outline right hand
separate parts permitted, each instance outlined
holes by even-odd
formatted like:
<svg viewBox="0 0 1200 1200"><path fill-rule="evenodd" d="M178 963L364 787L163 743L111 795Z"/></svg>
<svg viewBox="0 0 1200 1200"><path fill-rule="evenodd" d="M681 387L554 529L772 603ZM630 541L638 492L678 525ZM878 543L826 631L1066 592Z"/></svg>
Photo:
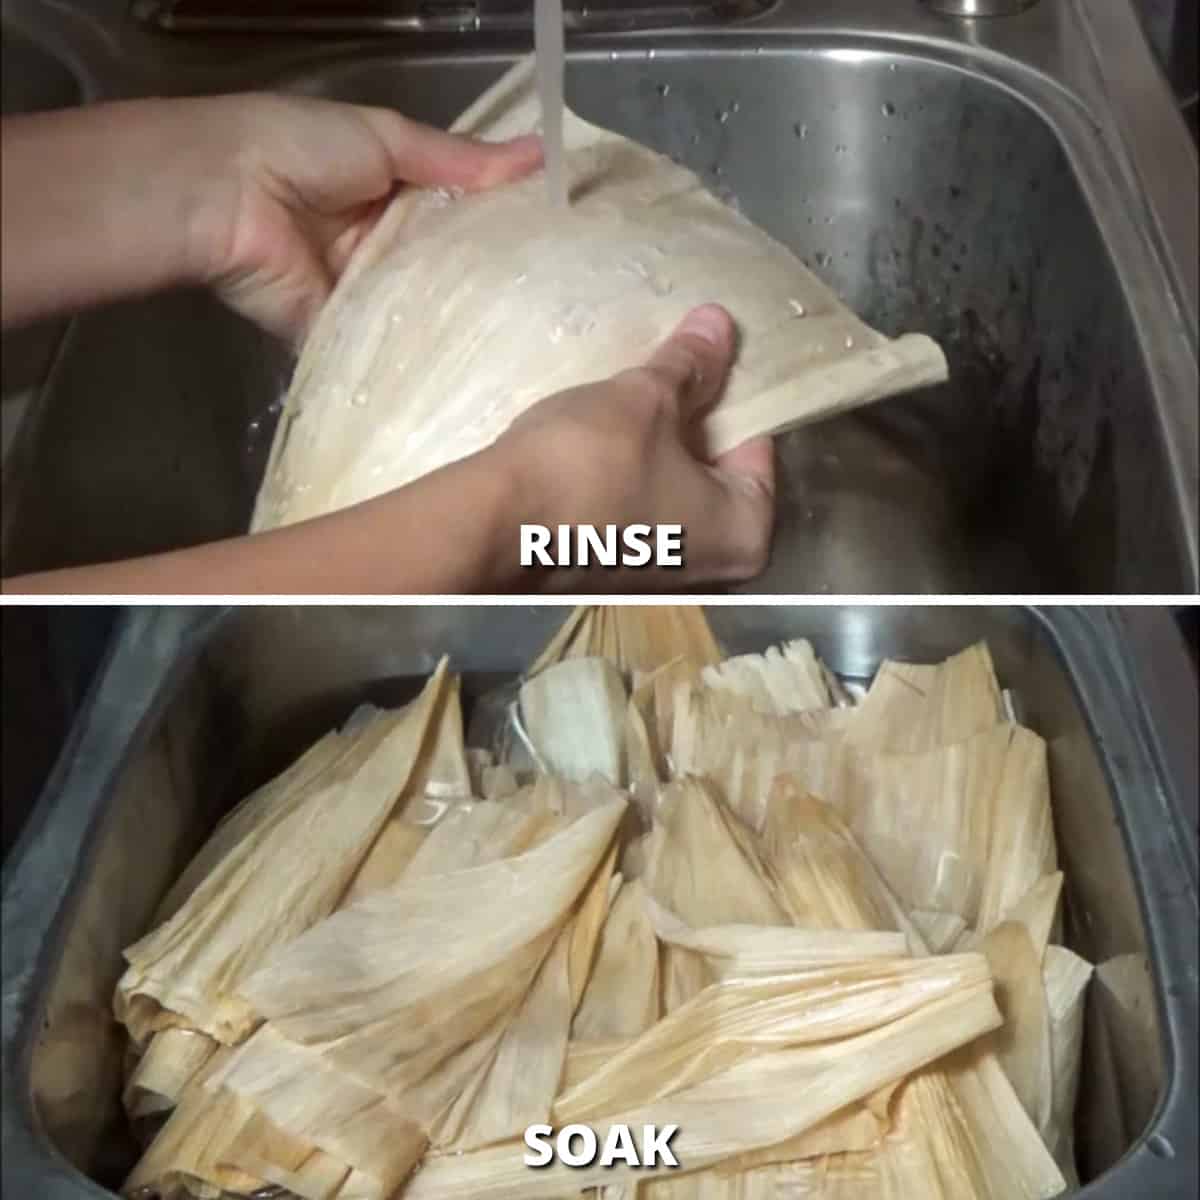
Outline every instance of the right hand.
<svg viewBox="0 0 1200 1200"><path fill-rule="evenodd" d="M684 567L656 569L562 569L543 572L540 586L550 591L671 589L705 583L743 581L760 573L768 562L774 510L774 465L771 439L757 437L709 463L700 454L702 419L720 397L736 352L736 329L728 313L714 304L693 310L642 366L621 372L607 381L571 388L539 402L520 417L484 455L499 459L516 483L521 521L543 525L680 524L684 530ZM516 584L531 589L533 572L525 570Z"/></svg>

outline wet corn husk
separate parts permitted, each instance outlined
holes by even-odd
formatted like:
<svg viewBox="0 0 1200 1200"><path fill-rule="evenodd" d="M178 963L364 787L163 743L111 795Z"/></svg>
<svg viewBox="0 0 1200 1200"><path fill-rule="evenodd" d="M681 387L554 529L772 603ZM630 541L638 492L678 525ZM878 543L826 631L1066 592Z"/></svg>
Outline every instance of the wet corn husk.
<svg viewBox="0 0 1200 1200"><path fill-rule="evenodd" d="M174 1109L185 1088L219 1048L216 1041L199 1032L185 1029L166 1029L154 1034L130 1075L123 1092L123 1104L132 1121Z"/></svg>
<svg viewBox="0 0 1200 1200"><path fill-rule="evenodd" d="M598 954L572 1025L572 1037L585 1043L630 1038L645 1031L659 1017L659 950L654 928L646 908L643 884L638 879L622 882L608 913L600 939Z"/></svg>
<svg viewBox="0 0 1200 1200"><path fill-rule="evenodd" d="M917 753L960 742L1005 720L1005 711L989 650L981 642L935 666L886 661L880 667L847 732L847 739L856 746L900 753Z"/></svg>
<svg viewBox="0 0 1200 1200"><path fill-rule="evenodd" d="M329 913L341 898L418 767L431 725L440 711L449 679L443 662L415 702L396 712L375 712L355 730L313 750L304 771L296 771L288 788L266 788L233 815L236 838L221 828L216 835L224 852L168 920L125 951L129 966L117 985L114 1010L138 1044L160 1029L178 1026L197 1029L226 1044L236 1044L254 1028L259 1016L240 992L240 984L268 955ZM201 856L208 863L214 856L202 849Z"/></svg>
<svg viewBox="0 0 1200 1200"><path fill-rule="evenodd" d="M1046 1134L1048 1147L1068 1180L1078 1184L1074 1148L1074 1118L1083 1042L1084 1008L1087 987L1094 971L1091 964L1064 947L1051 945L1046 948L1043 964L1043 973L1049 1018L1053 1081L1051 1116Z"/></svg>
<svg viewBox="0 0 1200 1200"><path fill-rule="evenodd" d="M179 1029L146 1042L126 1094L146 1114L173 1112L130 1180L165 1195L181 1188L201 1200L272 1185L307 1200L475 1198L633 1200L1043 1200L1075 1179L1071 1131L1088 964L1054 944L1062 885L1050 821L1044 746L1007 719L984 646L933 666L887 664L857 708L804 643L715 665L715 643L699 611L668 605L616 618L608 608L577 609L526 678L513 724L531 749L521 761L465 749L456 682L442 688L406 780L349 874L334 910L270 949L236 993L261 1025L233 1051L210 1041L211 1057L189 1072ZM588 1122L602 1140L612 1124L674 1124L682 1172L524 1167L524 1127ZM264 823L277 825L375 718L363 712L229 816L175 890L177 912L214 868Z"/></svg>
<svg viewBox="0 0 1200 1200"><path fill-rule="evenodd" d="M709 986L639 1036L575 1089L558 1096L554 1111L558 1122L582 1121L672 1095L764 1051L823 1042L856 1035L916 1011L955 990L989 983L989 970L981 954L920 959L880 959L869 962L843 962L759 978L729 978Z"/></svg>
<svg viewBox="0 0 1200 1200"><path fill-rule="evenodd" d="M775 778L783 772L801 774L811 791L828 796L840 792L838 780L844 768L844 751L838 726L848 719L852 710L818 709L781 716L756 710L752 698L735 691L701 686L685 680L675 685L671 709L672 724L668 748L671 773L675 776L701 775L709 779L728 806L753 829L762 829L769 792Z"/></svg>
<svg viewBox="0 0 1200 1200"><path fill-rule="evenodd" d="M367 500L487 447L525 410L547 395L640 365L691 309L718 293L738 324L742 348L718 403L697 422L706 458L712 458L757 435L773 433L947 377L946 359L932 340L917 333L890 340L861 321L789 251L706 191L696 175L646 147L582 121L568 110L563 114L564 162L573 195L569 213L555 215L544 206L544 181L536 175L456 196L441 189L401 188L353 255L307 339L281 416L251 527L261 531ZM457 120L455 131L494 140L533 131L540 115L531 60L516 64Z"/></svg>
<svg viewBox="0 0 1200 1200"><path fill-rule="evenodd" d="M659 1101L590 1121L602 1143L612 1124L680 1126L671 1148L688 1170L698 1170L760 1147L776 1144L818 1124L850 1103L916 1070L995 1027L1000 1021L988 981L927 1002L915 1012L861 1034L815 1045L763 1052ZM562 1195L586 1186L647 1179L670 1168L657 1167L633 1171L622 1164L571 1169L555 1164L531 1174L521 1161L522 1144L504 1144L462 1156L428 1157L404 1191L406 1200L535 1200Z"/></svg>
<svg viewBox="0 0 1200 1200"><path fill-rule="evenodd" d="M692 605L623 605L619 606L580 606L575 608L526 673L531 676L552 665L570 658L598 656L605 658L623 672L648 672L676 660L687 661L700 667L721 662L721 653L701 607Z"/></svg>

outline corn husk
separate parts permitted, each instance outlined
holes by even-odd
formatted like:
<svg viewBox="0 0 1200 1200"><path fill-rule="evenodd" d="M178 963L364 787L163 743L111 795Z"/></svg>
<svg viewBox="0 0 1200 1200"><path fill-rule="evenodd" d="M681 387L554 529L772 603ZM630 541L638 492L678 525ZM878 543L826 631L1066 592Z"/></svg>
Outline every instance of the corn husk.
<svg viewBox="0 0 1200 1200"><path fill-rule="evenodd" d="M897 1123L911 1132L885 1144L874 1157L834 1155L821 1175L853 1200L882 1194L902 1200L917 1194L947 1200L973 1194L986 1200L1037 1200L1058 1194L1066 1183L995 1057L984 1050L960 1054L902 1085L892 1107ZM796 778L779 777L768 808L764 838L771 867L800 925L830 929L901 929L917 955L929 949L836 811L805 794ZM922 1114L931 1110L943 1116L931 1126ZM946 1162L944 1185L935 1164ZM1011 1178L1005 1160L1014 1162Z"/></svg>
<svg viewBox="0 0 1200 1200"><path fill-rule="evenodd" d="M219 1044L202 1033L184 1029L165 1029L155 1034L128 1079L123 1094L123 1103L131 1121L167 1111L174 1108L186 1087L217 1050Z"/></svg>
<svg viewBox="0 0 1200 1200"><path fill-rule="evenodd" d="M402 875L428 836L428 828L414 824L405 818L393 817L385 824L371 849L356 873L343 899L343 905L352 903L362 896L393 885Z"/></svg>
<svg viewBox="0 0 1200 1200"><path fill-rule="evenodd" d="M643 884L637 880L623 882L608 913L600 940L598 955L572 1026L572 1037L586 1043L592 1043L630 1038L645 1031L659 1017L659 952L655 931L646 908Z"/></svg>
<svg viewBox="0 0 1200 1200"><path fill-rule="evenodd" d="M863 748L900 753L918 753L961 742L1006 720L1004 706L989 652L985 643L979 643L933 667L887 660L881 665L862 703L857 707L845 737L851 744Z"/></svg>
<svg viewBox="0 0 1200 1200"><path fill-rule="evenodd" d="M762 840L774 879L795 923L805 929L830 930L899 931L915 952L925 952L927 948L890 889L836 811L806 792L801 781L793 775L780 775L772 784Z"/></svg>
<svg viewBox="0 0 1200 1200"><path fill-rule="evenodd" d="M675 660L684 660L699 667L720 661L721 653L701 607L694 605L623 605L619 606L580 606L573 611L526 673L531 676L552 665L570 658L596 656L606 658L623 672L649 672Z"/></svg>
<svg viewBox="0 0 1200 1200"><path fill-rule="evenodd" d="M206 877L251 834L264 832L292 813L298 801L332 769L361 730L360 726L356 733L332 730L309 747L281 773L248 795L223 817L205 843L193 857L164 897L155 913L153 924L157 926L170 919ZM347 730L355 726L357 713L346 724Z"/></svg>
<svg viewBox="0 0 1200 1200"><path fill-rule="evenodd" d="M323 767L284 795L269 791L263 819L256 825L250 815L257 806L248 804L236 824L250 830L220 859L167 921L124 951L129 966L118 983L113 1007L139 1044L160 1028L193 1027L224 1043L236 1044L254 1028L259 1017L239 992L240 984L273 951L327 915L341 898L418 766L432 721L441 709L448 678L444 660L419 697L400 711L373 714L354 735L343 735Z"/></svg>
<svg viewBox="0 0 1200 1200"><path fill-rule="evenodd" d="M853 1036L902 1017L958 989L989 983L987 963L980 954L837 964L756 979L732 978L713 984L639 1036L573 1090L558 1096L554 1110L556 1122L589 1121L604 1114L673 1095L724 1071L755 1054Z"/></svg>
<svg viewBox="0 0 1200 1200"><path fill-rule="evenodd" d="M226 1153L230 1162L236 1162L248 1173L264 1180L267 1185L284 1189L302 1200L332 1200L336 1196L344 1200L348 1193L343 1188L353 1172L349 1167L302 1140L286 1134L273 1125L259 1112L241 1126L230 1142Z"/></svg>
<svg viewBox="0 0 1200 1200"><path fill-rule="evenodd" d="M568 962L572 930L569 926L560 933L523 1001L498 1042L497 1050L482 1086L473 1101L471 1116L449 1146L456 1150L465 1150L519 1136L528 1125L547 1122L563 1073L573 1009Z"/></svg>
<svg viewBox="0 0 1200 1200"><path fill-rule="evenodd" d="M616 801L584 815L551 838L516 856L445 874L412 878L408 872L397 887L370 896L335 914L282 950L246 981L245 994L284 1037L318 1048L346 1073L390 1095L414 1094L429 1072L484 1031L523 997L567 916L608 851L625 804Z"/></svg>
<svg viewBox="0 0 1200 1200"><path fill-rule="evenodd" d="M1093 966L1063 946L1049 945L1044 952L1043 975L1049 1016L1053 1079L1051 1117L1046 1136L1047 1145L1067 1180L1078 1184L1074 1151L1074 1119L1083 1042L1084 1008L1086 989L1093 973Z"/></svg>
<svg viewBox="0 0 1200 1200"><path fill-rule="evenodd" d="M964 919L956 913L950 913L915 909L908 914L913 925L920 933L931 953L937 954L944 953L953 949L968 950L974 948L974 942L968 939L960 942L968 933Z"/></svg>
<svg viewBox="0 0 1200 1200"><path fill-rule="evenodd" d="M990 994L989 982L960 988L924 1005L911 1014L862 1034L836 1041L755 1055L665 1100L590 1122L602 1143L611 1124L680 1126L672 1145L682 1171L698 1170L761 1147L776 1144L812 1127L854 1101L925 1066L948 1051L996 1027L1000 1019ZM658 1167L633 1171L621 1164L571 1169L556 1164L532 1173L522 1164L523 1145L508 1143L468 1155L428 1158L402 1193L406 1200L533 1200L566 1194L583 1187L648 1179L671 1168Z"/></svg>
<svg viewBox="0 0 1200 1200"><path fill-rule="evenodd" d="M1047 947L1058 917L1058 904L1063 882L1063 872L1057 871L1043 877L1014 905L1003 914L1001 923L1014 922L1024 926L1040 961ZM961 950L975 949L994 925L985 928L982 924L977 930L965 930L956 940L955 948Z"/></svg>
<svg viewBox="0 0 1200 1200"><path fill-rule="evenodd" d="M797 639L771 648L763 653L736 656L703 668L702 677L703 685L714 691L731 693L746 698L755 711L768 715L778 716L831 707L832 699L824 670L810 643L804 639Z"/></svg>
<svg viewBox="0 0 1200 1200"><path fill-rule="evenodd" d="M888 931L849 931L731 924L693 930L647 895L644 902L654 932L662 943L692 951L705 959L714 980L772 976L838 962L857 963L867 959L896 957L908 953L908 943L903 933Z"/></svg>
<svg viewBox="0 0 1200 1200"><path fill-rule="evenodd" d="M956 913L970 926L988 930L1042 878L1056 870L1056 851L1050 814L1045 742L1027 730L1005 723L963 741L916 754L862 754L847 759L835 803L905 909Z"/></svg>
<svg viewBox="0 0 1200 1200"><path fill-rule="evenodd" d="M627 698L618 668L604 658L573 658L549 667L526 681L520 689L520 720L532 754L540 769L578 782L597 774L616 787L625 782L624 722Z"/></svg>
<svg viewBox="0 0 1200 1200"><path fill-rule="evenodd" d="M1042 957L1024 925L1009 921L996 926L981 941L980 948L987 958L995 980L997 1004L1004 1018L1004 1026L990 1037L988 1045L1007 1075L1019 1100L1043 1137L1049 1131L1053 1088L1050 1022L1042 973Z"/></svg>
<svg viewBox="0 0 1200 1200"><path fill-rule="evenodd" d="M825 720L814 725L815 715L834 714L843 720L851 710L815 710L781 717L756 711L750 697L729 691L697 686L686 680L676 685L672 706L672 727L668 748L672 776L702 775L711 780L721 798L750 828L761 830L770 789L775 777L784 772L801 776L813 793L829 796L838 794L845 753L836 729L827 729Z"/></svg>
<svg viewBox="0 0 1200 1200"><path fill-rule="evenodd" d="M294 1143L311 1145L347 1168L359 1172L361 1187L368 1184L376 1200L387 1200L411 1172L426 1149L427 1137L409 1113L378 1091L351 1078L331 1064L318 1050L295 1043L269 1024L260 1028L208 1083L211 1096L232 1095ZM237 1161L233 1145L225 1153L230 1160Z"/></svg>
<svg viewBox="0 0 1200 1200"><path fill-rule="evenodd" d="M232 1051L219 1045L208 1060L192 1077L179 1095L177 1104L163 1127L134 1167L122 1186L123 1195L132 1196L145 1188L165 1193L179 1187L250 1192L263 1185L264 1179L224 1165L225 1151L236 1133L253 1115L253 1108L231 1094L211 1094L205 1090L205 1081L223 1067Z"/></svg>
<svg viewBox="0 0 1200 1200"><path fill-rule="evenodd" d="M947 377L946 359L933 341L917 333L890 340L860 321L788 250L705 191L698 177L655 152L567 113L563 114L565 162L573 193L570 211L560 216L545 208L543 179L536 176L452 198L440 190L402 189L355 253L306 341L282 414L251 527L256 531L302 520L377 496L489 445L530 405L561 389L595 381L643 362L691 308L718 293L738 324L742 349L717 407L704 415L702 451L711 458L758 434L773 433ZM455 130L491 139L534 131L539 113L531 59L517 64L458 119Z"/></svg>

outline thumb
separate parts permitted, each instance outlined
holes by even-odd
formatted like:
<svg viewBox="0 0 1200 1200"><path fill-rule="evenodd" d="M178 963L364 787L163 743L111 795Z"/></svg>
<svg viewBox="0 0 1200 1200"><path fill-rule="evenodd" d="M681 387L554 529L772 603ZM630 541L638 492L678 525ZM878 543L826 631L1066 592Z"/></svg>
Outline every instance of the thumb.
<svg viewBox="0 0 1200 1200"><path fill-rule="evenodd" d="M721 520L716 524L720 531L720 544L724 547L723 579L739 581L754 578L764 570L769 560L775 508L775 469L773 444L771 438L761 437L745 442L722 456L707 470L723 492L724 499L720 507Z"/></svg>

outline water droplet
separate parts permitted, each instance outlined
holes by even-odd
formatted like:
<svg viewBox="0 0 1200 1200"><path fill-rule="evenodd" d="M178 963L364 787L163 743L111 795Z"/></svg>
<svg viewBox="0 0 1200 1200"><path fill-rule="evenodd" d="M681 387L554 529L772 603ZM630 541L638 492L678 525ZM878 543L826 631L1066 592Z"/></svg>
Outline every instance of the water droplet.
<svg viewBox="0 0 1200 1200"><path fill-rule="evenodd" d="M808 135L808 125L805 123L797 122L793 127L794 136L802 140L806 139Z"/></svg>
<svg viewBox="0 0 1200 1200"><path fill-rule="evenodd" d="M806 315L806 310L803 304L798 300L793 298L789 300L789 304L795 317L802 318Z"/></svg>
<svg viewBox="0 0 1200 1200"><path fill-rule="evenodd" d="M670 93L670 85L667 83L660 83L657 87L657 93L661 98L665 98Z"/></svg>
<svg viewBox="0 0 1200 1200"><path fill-rule="evenodd" d="M846 153L847 149L846 145L838 142L834 149L836 154L842 154Z"/></svg>
<svg viewBox="0 0 1200 1200"><path fill-rule="evenodd" d="M852 349L854 345L854 340L852 335L847 335L844 344L846 349Z"/></svg>
<svg viewBox="0 0 1200 1200"><path fill-rule="evenodd" d="M736 114L740 109L740 105L737 100L733 100L729 107L729 112Z"/></svg>
<svg viewBox="0 0 1200 1200"><path fill-rule="evenodd" d="M700 141L700 134L696 132L691 135L690 144L694 145L698 145Z"/></svg>
<svg viewBox="0 0 1200 1200"><path fill-rule="evenodd" d="M819 267L826 267L830 265L832 261L832 256L825 251L818 251L815 257L816 262Z"/></svg>
<svg viewBox="0 0 1200 1200"><path fill-rule="evenodd" d="M351 404L355 407L361 408L366 406L369 401L369 393L365 388L361 388L355 392L351 398Z"/></svg>
<svg viewBox="0 0 1200 1200"><path fill-rule="evenodd" d="M715 115L717 121L721 124L727 123L730 115L729 110L718 110Z"/></svg>
<svg viewBox="0 0 1200 1200"><path fill-rule="evenodd" d="M618 61L619 56L617 51L611 51L609 54L609 60L614 62Z"/></svg>
<svg viewBox="0 0 1200 1200"><path fill-rule="evenodd" d="M523 272L515 278L514 283L517 285L523 285L527 280L529 275L525 272Z"/></svg>
<svg viewBox="0 0 1200 1200"><path fill-rule="evenodd" d="M895 72L897 69L897 65L894 63L889 63L888 68L889 72Z"/></svg>
<svg viewBox="0 0 1200 1200"><path fill-rule="evenodd" d="M893 116L896 111L896 107L892 102L888 101L883 104L881 110L883 114L888 117Z"/></svg>
<svg viewBox="0 0 1200 1200"><path fill-rule="evenodd" d="M646 57L651 60L655 59L656 55L656 51L653 47L647 51Z"/></svg>

